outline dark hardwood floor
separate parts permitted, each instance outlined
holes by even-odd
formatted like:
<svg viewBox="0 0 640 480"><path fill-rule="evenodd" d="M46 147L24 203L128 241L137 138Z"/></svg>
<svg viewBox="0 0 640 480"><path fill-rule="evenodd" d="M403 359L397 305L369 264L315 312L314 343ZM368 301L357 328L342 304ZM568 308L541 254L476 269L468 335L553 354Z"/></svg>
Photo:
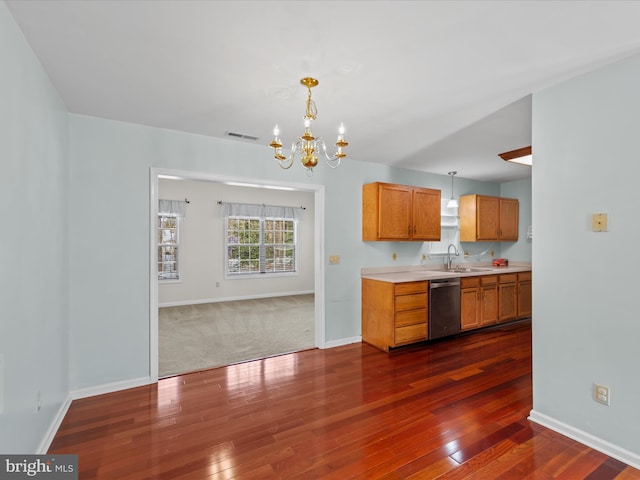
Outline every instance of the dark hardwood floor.
<svg viewBox="0 0 640 480"><path fill-rule="evenodd" d="M362 343L324 350L312 350L164 379L154 385L73 401L49 452L79 454L80 479L317 479L563 479L640 479L640 471L527 420L531 407L531 330L529 321L388 354Z"/></svg>

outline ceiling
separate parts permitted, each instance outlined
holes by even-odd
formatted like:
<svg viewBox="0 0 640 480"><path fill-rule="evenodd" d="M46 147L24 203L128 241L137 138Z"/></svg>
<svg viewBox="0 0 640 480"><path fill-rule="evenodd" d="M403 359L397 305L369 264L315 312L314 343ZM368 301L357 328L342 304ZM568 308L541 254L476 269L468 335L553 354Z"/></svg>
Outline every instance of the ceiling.
<svg viewBox="0 0 640 480"><path fill-rule="evenodd" d="M229 131L259 138L251 143L269 144L275 122L279 124L285 144L301 133L306 91L298 82L303 76L313 76L321 82L312 92L319 111L313 132L333 142L339 122L345 121L348 158L442 174L457 169L459 177L500 182L529 177L531 168L505 163L496 154L531 144L531 94L563 80L640 52L640 1L170 1L89 1L25 0L5 2L71 112L217 137L226 137Z"/></svg>

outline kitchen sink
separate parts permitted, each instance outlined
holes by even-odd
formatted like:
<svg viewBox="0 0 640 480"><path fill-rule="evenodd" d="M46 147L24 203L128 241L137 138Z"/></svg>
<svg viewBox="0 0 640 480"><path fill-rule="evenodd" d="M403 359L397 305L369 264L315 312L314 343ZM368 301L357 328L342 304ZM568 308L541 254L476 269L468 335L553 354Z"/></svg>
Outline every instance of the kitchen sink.
<svg viewBox="0 0 640 480"><path fill-rule="evenodd" d="M439 270L440 271L452 273L461 273L482 272L490 272L495 270L490 268L470 267L464 267L459 265L451 268L447 268L446 266Z"/></svg>

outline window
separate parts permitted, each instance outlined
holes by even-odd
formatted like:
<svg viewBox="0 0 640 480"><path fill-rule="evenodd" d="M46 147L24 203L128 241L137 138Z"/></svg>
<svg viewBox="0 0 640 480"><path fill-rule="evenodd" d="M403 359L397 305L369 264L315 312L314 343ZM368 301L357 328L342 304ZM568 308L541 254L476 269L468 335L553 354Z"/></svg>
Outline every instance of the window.
<svg viewBox="0 0 640 480"><path fill-rule="evenodd" d="M179 279L179 228L180 220L178 216L174 214L158 214L158 280Z"/></svg>
<svg viewBox="0 0 640 480"><path fill-rule="evenodd" d="M255 274L275 274L296 272L296 221L292 219L233 216L228 216L226 222L227 238L226 253L226 272L228 276Z"/></svg>

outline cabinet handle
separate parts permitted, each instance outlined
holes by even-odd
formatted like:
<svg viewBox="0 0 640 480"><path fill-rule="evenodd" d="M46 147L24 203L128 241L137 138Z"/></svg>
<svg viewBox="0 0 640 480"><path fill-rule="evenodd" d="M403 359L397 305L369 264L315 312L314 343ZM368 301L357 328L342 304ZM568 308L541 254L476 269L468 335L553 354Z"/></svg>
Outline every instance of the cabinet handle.
<svg viewBox="0 0 640 480"><path fill-rule="evenodd" d="M414 226L414 235L417 231L417 228L418 227Z"/></svg>
<svg viewBox="0 0 640 480"><path fill-rule="evenodd" d="M411 235L411 227L409 224L408 229L408 235Z"/></svg>

